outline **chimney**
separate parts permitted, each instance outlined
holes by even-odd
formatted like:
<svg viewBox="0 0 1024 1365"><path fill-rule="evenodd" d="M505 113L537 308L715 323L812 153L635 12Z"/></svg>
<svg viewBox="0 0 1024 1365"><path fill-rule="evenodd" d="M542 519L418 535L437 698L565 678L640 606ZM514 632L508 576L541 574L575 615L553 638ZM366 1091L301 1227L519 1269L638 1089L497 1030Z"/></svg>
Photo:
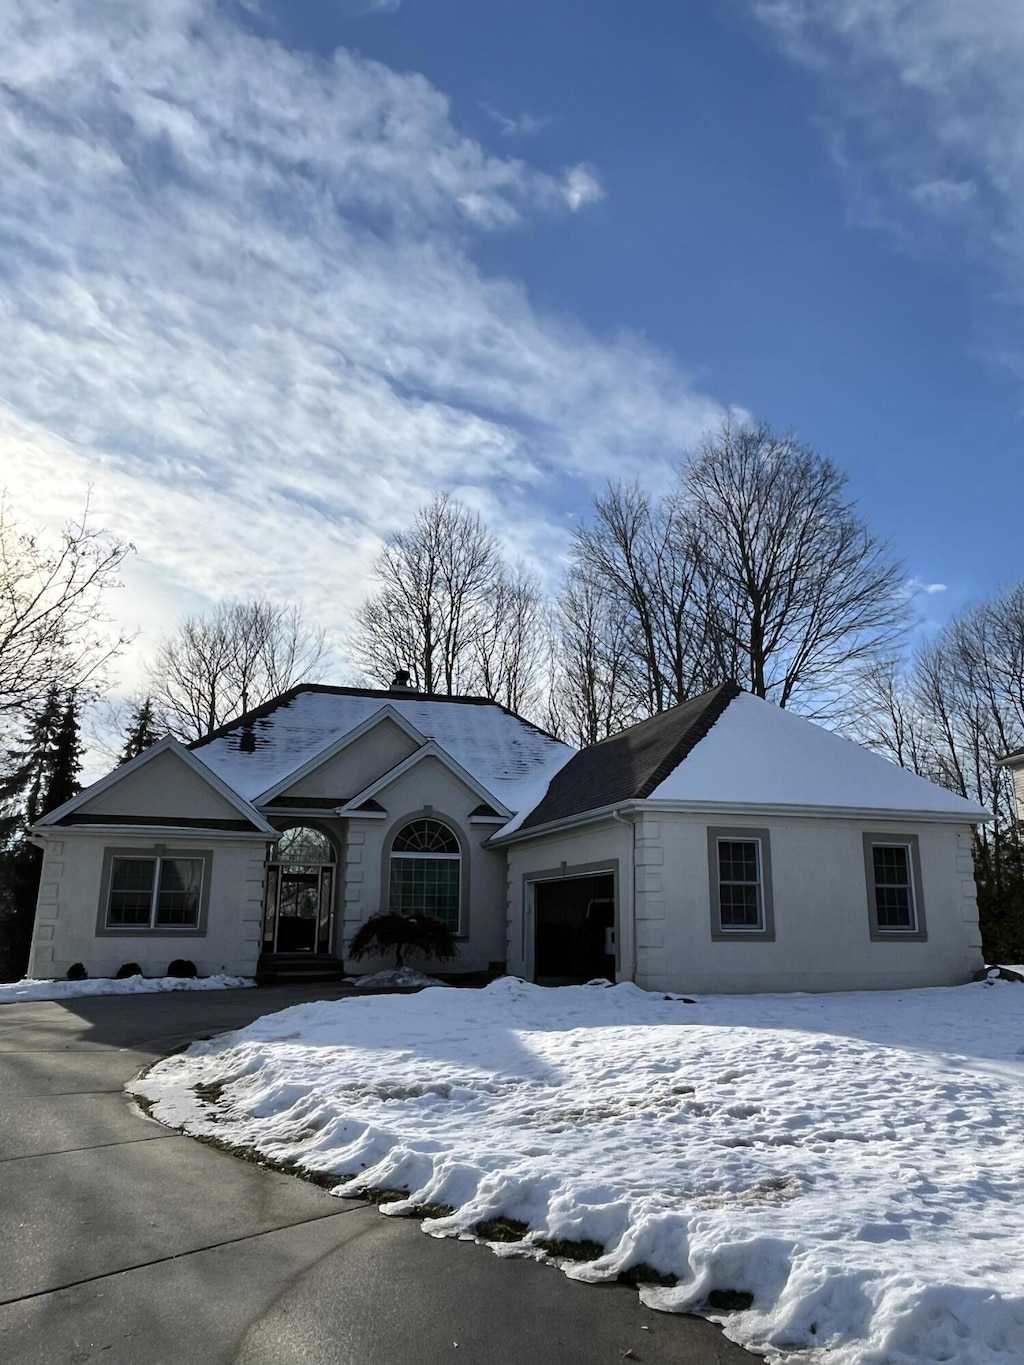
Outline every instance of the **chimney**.
<svg viewBox="0 0 1024 1365"><path fill-rule="evenodd" d="M411 683L411 675L409 671L402 669L398 669L390 685L389 690L393 692L418 692L419 689Z"/></svg>

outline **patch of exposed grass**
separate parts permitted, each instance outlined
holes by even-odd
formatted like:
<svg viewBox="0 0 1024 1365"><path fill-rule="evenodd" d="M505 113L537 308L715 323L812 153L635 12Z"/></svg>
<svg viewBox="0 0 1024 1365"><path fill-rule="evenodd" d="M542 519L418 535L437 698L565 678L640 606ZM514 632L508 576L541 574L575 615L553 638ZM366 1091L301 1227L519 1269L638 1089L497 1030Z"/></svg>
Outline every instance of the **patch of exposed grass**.
<svg viewBox="0 0 1024 1365"><path fill-rule="evenodd" d="M472 1229L475 1236L487 1241L498 1242L518 1242L523 1240L528 1231L528 1224L512 1219L500 1217L480 1222Z"/></svg>
<svg viewBox="0 0 1024 1365"><path fill-rule="evenodd" d="M253 1146L232 1143L209 1134L188 1134L194 1140L267 1170L296 1177L324 1189L331 1189L345 1177L341 1174L314 1170L304 1167L293 1161L269 1157Z"/></svg>
<svg viewBox="0 0 1024 1365"><path fill-rule="evenodd" d="M142 1113L147 1117L153 1119L158 1122L154 1117L153 1112L154 1103L148 1097L138 1094L132 1094L131 1097L134 1102Z"/></svg>
<svg viewBox="0 0 1024 1365"><path fill-rule="evenodd" d="M678 1282L678 1278L675 1274L660 1272L647 1262L641 1262L619 1273L618 1282L635 1286L644 1285L655 1285L663 1287L674 1287Z"/></svg>
<svg viewBox="0 0 1024 1365"><path fill-rule="evenodd" d="M350 1196L378 1206L409 1199L409 1192L385 1187L369 1187L354 1190ZM414 1205L407 1211L395 1216L413 1219L430 1219L447 1217L455 1211L452 1205L428 1202Z"/></svg>
<svg viewBox="0 0 1024 1365"><path fill-rule="evenodd" d="M535 1238L532 1244L550 1256L580 1262L592 1261L603 1255L605 1250L604 1246L588 1239L577 1240L558 1238Z"/></svg>
<svg viewBox="0 0 1024 1365"><path fill-rule="evenodd" d="M442 1203L426 1203L414 1206L410 1216L426 1220L447 1217L454 1213L454 1206Z"/></svg>
<svg viewBox="0 0 1024 1365"><path fill-rule="evenodd" d="M214 1081L196 1083L192 1088L197 1097L202 1101L211 1105L217 1105L222 1098L226 1085L226 1081Z"/></svg>
<svg viewBox="0 0 1024 1365"><path fill-rule="evenodd" d="M407 1191L383 1187L364 1187L352 1191L351 1197L357 1198L365 1202L376 1205L386 1204L408 1199L409 1195Z"/></svg>
<svg viewBox="0 0 1024 1365"><path fill-rule="evenodd" d="M752 1306L754 1301L754 1295L746 1291L728 1290L712 1290L707 1297L708 1306L719 1311L736 1312L749 1310Z"/></svg>

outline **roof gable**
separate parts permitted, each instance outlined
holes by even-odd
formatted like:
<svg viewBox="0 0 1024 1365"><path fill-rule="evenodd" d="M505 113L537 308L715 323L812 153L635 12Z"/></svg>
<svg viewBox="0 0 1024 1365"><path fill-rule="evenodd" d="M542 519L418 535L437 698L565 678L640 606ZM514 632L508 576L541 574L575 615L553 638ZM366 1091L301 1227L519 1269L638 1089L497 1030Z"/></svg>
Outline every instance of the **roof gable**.
<svg viewBox="0 0 1024 1365"><path fill-rule="evenodd" d="M506 808L468 772L437 744L431 741L381 776L354 797L339 810L339 814L350 814L358 812L361 808L426 760L433 760L439 763L464 786L489 806L495 805L499 814L506 818L513 813Z"/></svg>
<svg viewBox="0 0 1024 1365"><path fill-rule="evenodd" d="M171 827L177 824L274 833L258 812L173 737L167 736L126 764L120 766L38 821L37 828L56 825L134 823Z"/></svg>
<svg viewBox="0 0 1024 1365"><path fill-rule="evenodd" d="M428 742L426 737L389 705L384 705L351 730L342 734L294 771L262 793L257 799L261 804L286 796L335 796L340 803Z"/></svg>

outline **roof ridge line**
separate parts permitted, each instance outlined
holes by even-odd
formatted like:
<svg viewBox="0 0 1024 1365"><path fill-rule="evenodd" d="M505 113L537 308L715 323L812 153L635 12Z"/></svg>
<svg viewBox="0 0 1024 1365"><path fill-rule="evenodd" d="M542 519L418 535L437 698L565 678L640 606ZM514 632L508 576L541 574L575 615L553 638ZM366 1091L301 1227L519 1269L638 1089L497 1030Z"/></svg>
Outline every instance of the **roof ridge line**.
<svg viewBox="0 0 1024 1365"><path fill-rule="evenodd" d="M411 701L493 707L554 742L565 743L532 721L522 716L495 699L479 696L418 692L419 691L397 692L392 690L317 683L299 683L217 727L208 734L185 745L190 750L195 750L227 735L239 728L252 724L270 715L275 711L290 704L302 693L373 698L390 701Z"/></svg>
<svg viewBox="0 0 1024 1365"><path fill-rule="evenodd" d="M734 680L727 680L708 691L720 693L691 724L677 743L640 788L635 799L645 799L677 768L681 765L697 745L710 731L725 712L731 702L744 692Z"/></svg>

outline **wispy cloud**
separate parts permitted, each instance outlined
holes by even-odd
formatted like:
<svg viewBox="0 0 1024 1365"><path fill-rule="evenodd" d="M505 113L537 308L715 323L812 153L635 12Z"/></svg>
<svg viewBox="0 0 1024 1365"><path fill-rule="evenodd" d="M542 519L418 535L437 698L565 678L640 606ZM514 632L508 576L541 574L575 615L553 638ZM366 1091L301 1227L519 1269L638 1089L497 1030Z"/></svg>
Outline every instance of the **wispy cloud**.
<svg viewBox="0 0 1024 1365"><path fill-rule="evenodd" d="M525 111L515 116L507 115L490 103L480 101L480 108L497 124L502 135L508 137L524 136L528 137L537 135L550 125L551 119L537 116Z"/></svg>
<svg viewBox="0 0 1024 1365"><path fill-rule="evenodd" d="M922 594L927 595L934 595L943 593L947 591L947 585L940 582L929 582L916 578L911 578L906 585L912 595Z"/></svg>
<svg viewBox="0 0 1024 1365"><path fill-rule="evenodd" d="M42 13L34 0L9 0L0 9L0 234L0 392L0 463L14 498L34 515L57 520L77 508L89 480L98 514L141 549L120 612L142 626L144 647L171 624L177 609L250 587L301 600L333 630L344 630L382 534L404 522L417 501L439 486L462 491L495 508L498 532L545 568L564 545L565 509L606 476L666 465L719 414L712 400L691 390L674 360L629 334L604 339L536 309L520 282L482 274L471 256L477 234L513 230L537 214L569 217L601 198L597 174L583 165L553 176L520 159L494 156L454 127L447 98L427 82L343 51L327 61L251 34L205 0L60 0Z"/></svg>
<svg viewBox="0 0 1024 1365"><path fill-rule="evenodd" d="M843 168L856 177L859 200L868 216L905 231L907 210L917 212L917 231L926 217L956 226L957 240L988 260L999 260L1018 292L1024 289L1024 9L1018 0L914 0L756 0L755 9L791 57L820 72L840 125Z"/></svg>
<svg viewBox="0 0 1024 1365"><path fill-rule="evenodd" d="M593 169L583 164L579 164L567 170L563 182L563 194L570 209L575 212L584 207L600 201L604 196L604 190Z"/></svg>

